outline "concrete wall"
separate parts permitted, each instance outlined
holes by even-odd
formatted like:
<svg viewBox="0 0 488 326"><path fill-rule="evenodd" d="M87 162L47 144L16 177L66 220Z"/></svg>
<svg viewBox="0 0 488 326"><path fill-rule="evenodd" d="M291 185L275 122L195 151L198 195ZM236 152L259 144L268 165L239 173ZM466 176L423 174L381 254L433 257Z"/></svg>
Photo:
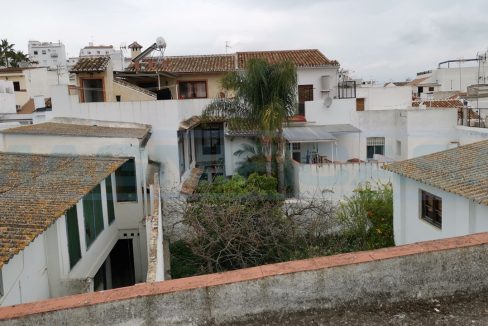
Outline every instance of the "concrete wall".
<svg viewBox="0 0 488 326"><path fill-rule="evenodd" d="M335 308L381 307L385 303L402 302L406 301L423 303L437 297L459 294L474 295L488 289L488 271L485 267L488 263L488 234L479 234L466 237L447 239L379 250L353 253L257 267L219 274L213 274L183 279L141 285L108 291L99 292L0 309L0 319L3 325L75 324L80 325L105 324L128 325L194 325L244 322L254 317L264 318L273 314L288 314L316 309L334 312Z"/></svg>
<svg viewBox="0 0 488 326"><path fill-rule="evenodd" d="M349 196L353 194L353 190L357 188L359 184L367 182L373 183L378 182L385 183L390 181L390 177L389 173L382 169L382 163L372 162L370 163L353 163L331 164L295 164L293 169L297 169L298 177L295 181L298 188L298 193L300 197L311 197L316 196L323 191L330 193L331 200L340 200L345 196Z"/></svg>
<svg viewBox="0 0 488 326"><path fill-rule="evenodd" d="M488 231L488 207L480 205L460 196L450 193L441 190L398 175L392 176L394 193L394 231L395 243L398 245L422 241L439 239ZM434 226L421 218L421 189L442 198L442 228Z"/></svg>

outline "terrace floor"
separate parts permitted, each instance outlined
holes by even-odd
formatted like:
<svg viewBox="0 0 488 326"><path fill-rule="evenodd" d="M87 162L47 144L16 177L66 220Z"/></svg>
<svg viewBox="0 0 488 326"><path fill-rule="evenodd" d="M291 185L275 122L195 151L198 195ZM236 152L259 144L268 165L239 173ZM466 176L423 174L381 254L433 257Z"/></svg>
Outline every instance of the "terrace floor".
<svg viewBox="0 0 488 326"><path fill-rule="evenodd" d="M318 310L287 314L261 316L256 319L239 323L235 323L231 325L248 325L252 326L265 325L273 326L280 325L393 325L488 325L488 293L478 295L460 296L434 299L423 302L387 304L367 308L361 307L345 307L341 310Z"/></svg>

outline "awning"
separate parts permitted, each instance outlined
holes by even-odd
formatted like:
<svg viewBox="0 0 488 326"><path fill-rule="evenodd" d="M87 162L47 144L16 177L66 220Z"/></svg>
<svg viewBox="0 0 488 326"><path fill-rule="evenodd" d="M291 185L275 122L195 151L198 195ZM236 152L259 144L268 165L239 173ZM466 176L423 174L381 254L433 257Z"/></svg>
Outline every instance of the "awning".
<svg viewBox="0 0 488 326"><path fill-rule="evenodd" d="M283 133L284 137L288 142L293 143L328 142L335 141L336 139L331 133L327 132L323 126L314 126L312 127L292 127L283 129Z"/></svg>
<svg viewBox="0 0 488 326"><path fill-rule="evenodd" d="M349 124L335 124L333 125L317 125L301 126L284 128L283 131L284 136L287 141L291 143L305 143L328 142L335 141L336 137L332 134L339 133L356 133L361 131L357 128Z"/></svg>
<svg viewBox="0 0 488 326"><path fill-rule="evenodd" d="M188 119L181 122L180 123L180 130L187 130L197 126L197 125L201 123L201 118L198 116L193 116Z"/></svg>

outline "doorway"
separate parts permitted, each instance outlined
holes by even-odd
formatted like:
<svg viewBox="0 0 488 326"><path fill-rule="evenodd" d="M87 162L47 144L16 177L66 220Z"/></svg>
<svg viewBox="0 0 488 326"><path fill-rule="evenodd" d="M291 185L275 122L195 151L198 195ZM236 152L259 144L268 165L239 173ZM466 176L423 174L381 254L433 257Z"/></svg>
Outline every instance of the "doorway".
<svg viewBox="0 0 488 326"><path fill-rule="evenodd" d="M110 257L112 288L116 288L121 287L134 285L135 283L134 255L133 250L133 239L121 239L117 241L109 256Z"/></svg>

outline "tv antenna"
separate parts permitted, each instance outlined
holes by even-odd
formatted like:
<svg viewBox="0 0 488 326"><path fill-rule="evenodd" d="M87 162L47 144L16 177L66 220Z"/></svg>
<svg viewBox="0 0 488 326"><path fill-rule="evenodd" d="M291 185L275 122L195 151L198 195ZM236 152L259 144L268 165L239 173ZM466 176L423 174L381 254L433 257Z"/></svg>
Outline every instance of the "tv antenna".
<svg viewBox="0 0 488 326"><path fill-rule="evenodd" d="M230 45L230 41L225 41L225 53L228 54L228 50L232 48Z"/></svg>

